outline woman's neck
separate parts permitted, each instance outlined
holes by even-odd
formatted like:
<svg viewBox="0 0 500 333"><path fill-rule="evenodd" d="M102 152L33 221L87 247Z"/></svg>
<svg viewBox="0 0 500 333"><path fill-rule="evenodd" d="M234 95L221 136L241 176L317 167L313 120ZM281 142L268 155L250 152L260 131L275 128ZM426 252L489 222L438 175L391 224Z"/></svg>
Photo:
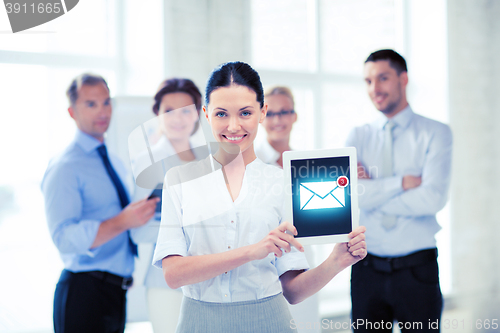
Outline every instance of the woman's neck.
<svg viewBox="0 0 500 333"><path fill-rule="evenodd" d="M177 154L182 161L191 161L195 159L195 157L192 151L191 152L191 147L189 141L189 139L185 140L172 140L168 139Z"/></svg>
<svg viewBox="0 0 500 333"><path fill-rule="evenodd" d="M286 151L292 150L291 149L289 145L289 137L286 137L288 138L282 140L276 141L272 141L268 139L268 143L278 152L281 154Z"/></svg>
<svg viewBox="0 0 500 333"><path fill-rule="evenodd" d="M225 166L229 164L236 159L243 161L245 167L256 159L256 155L254 151L253 144L249 147L243 152L242 152L237 149L238 147L231 146L227 147L223 147L224 143L222 143L218 151L214 154L214 158L223 166Z"/></svg>

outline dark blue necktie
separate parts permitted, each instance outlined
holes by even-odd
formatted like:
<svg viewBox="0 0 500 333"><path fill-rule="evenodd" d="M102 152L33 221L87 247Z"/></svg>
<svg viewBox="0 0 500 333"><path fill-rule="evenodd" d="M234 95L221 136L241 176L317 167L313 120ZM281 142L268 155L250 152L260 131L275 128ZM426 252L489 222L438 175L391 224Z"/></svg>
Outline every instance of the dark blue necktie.
<svg viewBox="0 0 500 333"><path fill-rule="evenodd" d="M126 207L129 204L129 200L123 185L114 169L111 164L108 156L106 146L101 144L97 149L102 159L107 172L113 183L119 197L122 209Z"/></svg>
<svg viewBox="0 0 500 333"><path fill-rule="evenodd" d="M113 168L110 162L107 152L106 146L103 144L96 149L101 157L107 172L109 176L113 183L118 195L122 209L126 207L130 203L125 189L116 172ZM138 251L137 250L137 246L132 242L130 238L130 234L128 233L129 237L129 241L134 255L137 255Z"/></svg>

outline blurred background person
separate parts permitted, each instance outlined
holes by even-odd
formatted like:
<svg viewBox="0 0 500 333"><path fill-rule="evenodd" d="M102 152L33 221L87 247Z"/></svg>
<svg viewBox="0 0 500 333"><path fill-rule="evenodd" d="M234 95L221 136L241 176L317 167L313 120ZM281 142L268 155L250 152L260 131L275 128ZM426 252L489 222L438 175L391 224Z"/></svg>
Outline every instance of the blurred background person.
<svg viewBox="0 0 500 333"><path fill-rule="evenodd" d="M282 156L283 152L291 150L290 145L290 135L294 124L297 120L297 114L295 111L294 97L290 88L283 86L275 86L265 90L264 100L268 107L266 117L262 124L266 131L267 135L266 139L261 144L257 146L256 155L265 163L281 167L283 167ZM317 325L308 325L305 323L317 323L320 321L319 308L319 295L315 294L299 304L289 306L292 316L296 323L303 323L303 325L298 325L298 332L320 332ZM314 249L310 246L305 246L305 252L309 265L313 268L314 260Z"/></svg>
<svg viewBox="0 0 500 333"><path fill-rule="evenodd" d="M161 135L158 140L151 148L151 152L156 161L161 161L164 173L174 166L180 165L201 158L199 150L193 147L192 137L199 127L199 114L201 107L201 94L198 88L191 80L183 78L170 78L161 83L154 97L153 113L158 116L158 124ZM175 332L179 315L182 294L181 290L172 290L167 285L161 271L154 268L151 264L154 247L146 254L147 258L140 258L146 260L147 265L144 283L146 287L148 312L154 331L164 333ZM134 242L156 244L160 222L160 213L157 208L157 214L146 226L131 231ZM146 197L151 193L151 189L137 188L138 196ZM141 163L136 160L131 162L133 167ZM138 159L149 156L149 152L145 156L138 156ZM163 187L159 182L158 189ZM164 181L162 177L158 182ZM161 198L161 193L156 194Z"/></svg>
<svg viewBox="0 0 500 333"><path fill-rule="evenodd" d="M51 161L45 173L42 183L47 221L50 233L64 263L64 269L57 284L54 297L53 323L55 332L124 332L126 317L126 291L132 284L132 275L137 246L131 242L129 229L143 225L153 216L158 199L144 200L129 204L129 192L126 187L127 172L118 158L107 152L104 137L110 123L112 111L108 85L100 75L82 74L72 81L67 91L70 104L68 114L74 119L78 129L74 140L62 154Z"/></svg>
<svg viewBox="0 0 500 333"><path fill-rule="evenodd" d="M405 59L398 53L389 48L370 53L364 64L364 77L368 94L375 107L382 114L376 121L353 129L345 145L357 148L359 184L364 188L364 194L359 196L360 223L367 226L366 241L370 251L365 259L352 267L351 291L352 303L352 321L362 319L368 322L382 322L417 323L440 322L443 302L440 286L435 234L441 229L435 216L446 205L451 177L452 134L449 126L414 113L407 100L408 69ZM355 332L375 331L366 327L358 327Z"/></svg>
<svg viewBox="0 0 500 333"><path fill-rule="evenodd" d="M265 101L268 105L268 111L265 119L262 124L267 133L267 138L256 148L256 154L263 162L281 167L283 167L282 157L282 153L286 151L291 150L290 145L290 135L293 125L297 120L297 115L294 109L294 99L291 90L287 87L281 86L277 86L267 90L265 94Z"/></svg>

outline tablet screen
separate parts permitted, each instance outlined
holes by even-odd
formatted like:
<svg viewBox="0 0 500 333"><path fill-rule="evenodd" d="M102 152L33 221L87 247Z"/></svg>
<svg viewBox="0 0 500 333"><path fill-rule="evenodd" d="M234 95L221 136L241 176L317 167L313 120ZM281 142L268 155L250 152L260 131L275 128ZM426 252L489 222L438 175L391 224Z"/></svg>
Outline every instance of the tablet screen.
<svg viewBox="0 0 500 333"><path fill-rule="evenodd" d="M346 234L352 231L351 189L349 156L330 157L299 159L290 160L293 222L298 231L298 237L304 237Z"/></svg>

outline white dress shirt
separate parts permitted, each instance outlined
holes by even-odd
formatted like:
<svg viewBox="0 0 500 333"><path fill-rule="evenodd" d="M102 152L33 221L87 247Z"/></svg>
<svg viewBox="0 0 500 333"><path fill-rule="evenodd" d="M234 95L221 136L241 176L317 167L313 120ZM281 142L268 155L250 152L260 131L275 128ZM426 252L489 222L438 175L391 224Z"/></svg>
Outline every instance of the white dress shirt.
<svg viewBox="0 0 500 333"><path fill-rule="evenodd" d="M256 147L255 152L256 156L265 163L280 167L281 169L281 167L277 162L281 155L277 150L275 150L267 140L264 140Z"/></svg>
<svg viewBox="0 0 500 333"><path fill-rule="evenodd" d="M162 214L162 220L153 262L155 266L161 267L162 259L170 255L192 256L219 253L259 242L282 222L282 216L284 200L284 188L283 171L276 167L265 164L257 158L246 166L242 185L238 198L233 202L227 188L220 164L210 155L207 159L171 169L167 174L163 194L163 202L162 211L176 212L172 214ZM233 302L255 300L271 296L283 291L278 277L289 270L301 270L309 268L305 255L292 247L292 252L284 254L281 258L276 258L272 252L265 259L252 261L211 279L198 283L181 287L185 296L198 300L209 302ZM193 180L191 175L199 170L210 169L214 170ZM182 181L187 178L192 180Z"/></svg>
<svg viewBox="0 0 500 333"><path fill-rule="evenodd" d="M356 146L358 160L366 169L371 179L359 180L359 206L361 210L360 224L366 226L366 240L369 253L380 256L402 256L420 250L436 247L435 234L441 229L436 219L436 213L445 206L450 180L452 144L452 134L449 126L416 114L414 114L409 106L392 118L395 125L393 132L393 176L383 178L379 175L383 162L384 132L383 128L388 119L384 116L372 123L353 129L347 140L346 146ZM422 176L421 186L405 191L402 187L402 178L407 175ZM381 221L384 214L397 216L396 227L388 230L382 226Z"/></svg>

